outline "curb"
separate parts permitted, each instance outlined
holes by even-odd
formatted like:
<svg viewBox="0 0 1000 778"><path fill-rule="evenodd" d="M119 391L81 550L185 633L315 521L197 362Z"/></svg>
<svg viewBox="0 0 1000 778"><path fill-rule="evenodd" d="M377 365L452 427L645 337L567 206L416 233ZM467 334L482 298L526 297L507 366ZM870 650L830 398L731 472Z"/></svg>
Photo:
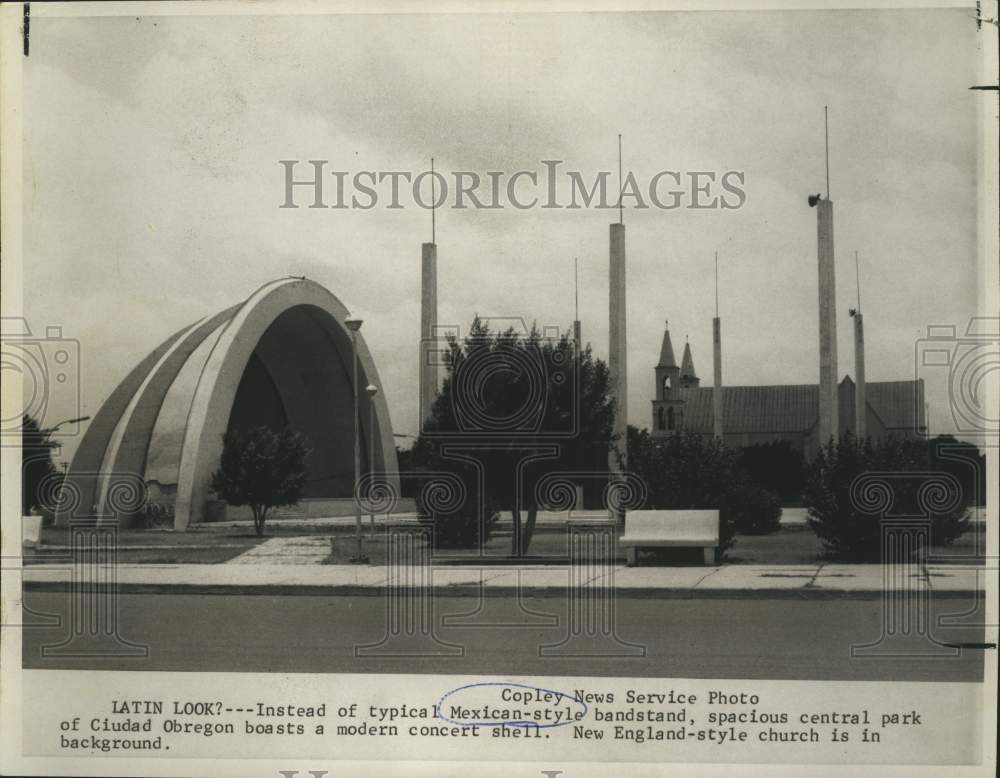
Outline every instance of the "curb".
<svg viewBox="0 0 1000 778"><path fill-rule="evenodd" d="M336 584L329 585L303 584L246 585L201 583L171 584L147 583L120 583L115 586L117 594L233 595L276 596L352 596L385 597L389 590L383 585ZM803 586L799 588L756 588L752 589L627 587L616 588L617 599L736 599L827 600L836 599L873 601L882 599L887 593L876 589L841 589ZM424 596L453 597L494 597L567 598L568 588L563 586L482 586L458 584L433 587L414 587L406 589L406 596ZM23 591L70 592L70 581L23 581ZM965 599L986 595L983 589L971 589L929 591L932 599ZM925 592L907 590L892 592L893 596L916 596Z"/></svg>

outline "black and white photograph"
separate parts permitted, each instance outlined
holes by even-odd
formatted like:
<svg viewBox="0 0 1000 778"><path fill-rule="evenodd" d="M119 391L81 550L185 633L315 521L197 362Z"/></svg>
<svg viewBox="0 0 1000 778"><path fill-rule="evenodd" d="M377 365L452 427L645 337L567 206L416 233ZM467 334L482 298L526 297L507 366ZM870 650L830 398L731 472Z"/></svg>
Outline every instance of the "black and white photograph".
<svg viewBox="0 0 1000 778"><path fill-rule="evenodd" d="M995 775L996 763L1000 299L998 263L998 10L996 1L699 3L329 2L3 2L0 13L3 568L0 774L139 776L603 776L615 764L634 775Z"/></svg>

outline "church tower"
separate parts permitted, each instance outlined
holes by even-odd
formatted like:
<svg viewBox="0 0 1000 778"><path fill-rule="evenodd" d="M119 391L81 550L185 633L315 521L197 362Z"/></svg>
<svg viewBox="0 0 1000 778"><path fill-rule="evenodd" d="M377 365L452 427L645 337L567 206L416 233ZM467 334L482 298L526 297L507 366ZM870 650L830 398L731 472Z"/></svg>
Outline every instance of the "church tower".
<svg viewBox="0 0 1000 778"><path fill-rule="evenodd" d="M683 427L683 403L679 390L684 384L683 371L676 363L669 331L668 322L664 332L658 363L654 369L655 380L654 397L652 404L652 436L657 437L669 436ZM693 363L690 358L690 349L686 347L684 356L690 367L690 372L695 381Z"/></svg>
<svg viewBox="0 0 1000 778"><path fill-rule="evenodd" d="M699 387L700 381L695 372L692 355L689 343L686 342L682 358L682 362L680 370L680 384L681 388L695 388Z"/></svg>

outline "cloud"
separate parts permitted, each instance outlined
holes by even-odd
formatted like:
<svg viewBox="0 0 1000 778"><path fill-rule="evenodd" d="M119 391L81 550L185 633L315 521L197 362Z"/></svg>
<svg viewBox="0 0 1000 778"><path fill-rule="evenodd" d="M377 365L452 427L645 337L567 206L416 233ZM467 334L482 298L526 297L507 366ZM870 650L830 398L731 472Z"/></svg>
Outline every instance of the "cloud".
<svg viewBox="0 0 1000 778"><path fill-rule="evenodd" d="M975 310L976 98L966 89L974 77L975 31L963 9L909 11L353 16L98 17L32 19L32 56L26 60L26 308L33 322L58 324L83 343L85 403L92 412L133 364L175 329L241 299L269 278L302 273L324 284L366 321L366 337L379 363L394 422L401 431L415 431L420 242L429 239L426 210L282 210L282 159L328 159L339 170L423 170L433 155L441 171L542 170L540 159L559 159L588 176L615 168L617 133L624 133L626 167L644 181L660 170L743 170L746 174L747 205L739 211L628 210L630 422L645 426L663 319L669 318L678 344L687 332L700 374L710 375L713 251L720 250L727 383L805 383L817 380L815 218L804 197L823 188L822 106L831 105L832 192L836 205L841 372L849 372L851 339L846 310L854 301L854 249L862 254L871 379L912 376L913 339L932 321L964 322ZM608 224L614 217L604 210L439 211L439 304L441 320L467 326L473 314L508 315L568 327L572 319L572 261L579 256L583 329L599 356L606 353Z"/></svg>

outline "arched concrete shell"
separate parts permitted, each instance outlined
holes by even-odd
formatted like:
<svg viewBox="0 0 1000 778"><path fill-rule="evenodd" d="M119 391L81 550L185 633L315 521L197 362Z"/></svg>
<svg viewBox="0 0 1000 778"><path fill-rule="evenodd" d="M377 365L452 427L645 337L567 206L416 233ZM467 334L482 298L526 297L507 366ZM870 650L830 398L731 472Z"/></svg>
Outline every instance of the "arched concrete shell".
<svg viewBox="0 0 1000 778"><path fill-rule="evenodd" d="M132 398L155 365L185 331L185 328L173 334L139 363L117 386L92 419L82 438L66 476L72 496L62 500L56 515L56 524L63 524L71 517L85 517L96 516L99 488L106 475L102 468L106 451L116 428Z"/></svg>
<svg viewBox="0 0 1000 778"><path fill-rule="evenodd" d="M134 397L123 420L125 428L112 441L105 455L104 471L117 474L134 473L141 475L145 472L147 458L155 424L167 394L184 365L198 347L221 325L232 318L240 306L235 305L193 326L169 348L153 369ZM107 494L110 479L106 478L101 481L102 488L98 501L99 515L108 515Z"/></svg>
<svg viewBox="0 0 1000 778"><path fill-rule="evenodd" d="M241 303L174 334L142 361L115 390L93 420L69 469L68 480L80 482L81 505L96 505L99 515L110 515L105 499L115 474L143 474L156 421L168 392L191 355L214 334L218 333L196 382L184 431L179 463L174 526L179 530L204 519L211 475L221 456L223 438L245 368L256 348L278 374L278 388L293 428L306 429L319 423L317 415L309 416L308 401L316 405L315 388L311 398L297 383L298 361L317 360L316 343L322 343L323 372L340 375L340 407L323 409L327 415L336 414L341 446L347 430L354 436L350 397L351 336L343 321L350 315L344 305L321 285L304 279L288 278L266 284ZM372 383L379 389L372 408L362 394L361 430L363 449L372 434L368 421L370 410L374 410L374 466L385 474L390 487L398 493L398 469L389 411L375 365L360 333L357 338L359 388ZM315 349L306 355L297 341L310 342ZM312 331L290 329L307 322Z"/></svg>

